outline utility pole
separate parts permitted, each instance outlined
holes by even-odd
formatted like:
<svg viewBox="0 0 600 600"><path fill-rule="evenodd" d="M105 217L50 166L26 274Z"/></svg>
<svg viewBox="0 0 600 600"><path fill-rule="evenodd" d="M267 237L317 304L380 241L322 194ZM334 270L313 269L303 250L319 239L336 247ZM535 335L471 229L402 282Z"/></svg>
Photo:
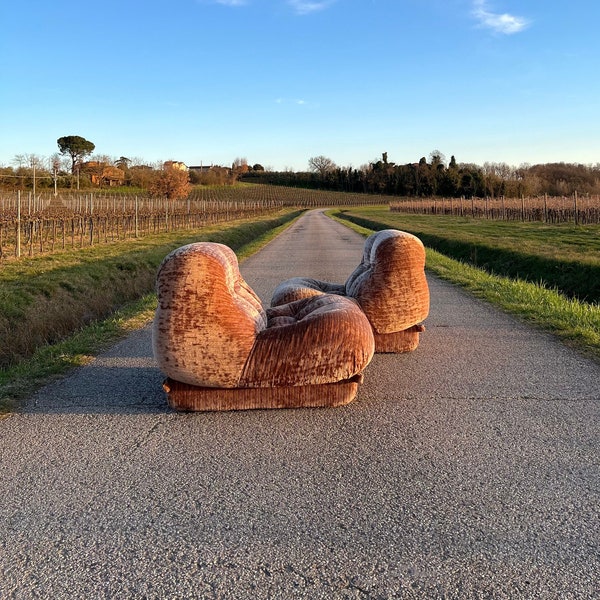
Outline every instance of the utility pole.
<svg viewBox="0 0 600 600"><path fill-rule="evenodd" d="M54 196L57 197L57 185L58 169L58 165L56 159L53 163L53 169L54 189Z"/></svg>

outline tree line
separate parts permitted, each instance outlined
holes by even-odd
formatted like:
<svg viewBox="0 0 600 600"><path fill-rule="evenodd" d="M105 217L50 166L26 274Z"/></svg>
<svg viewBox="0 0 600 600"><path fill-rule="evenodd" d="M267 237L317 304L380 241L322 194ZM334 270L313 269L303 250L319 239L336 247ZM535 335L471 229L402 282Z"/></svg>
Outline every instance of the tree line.
<svg viewBox="0 0 600 600"><path fill-rule="evenodd" d="M117 159L102 155L91 155L96 145L80 136L65 136L57 139L59 152L46 160L34 154L14 156L16 167L0 167L0 189L33 190L35 195L36 188L73 189L116 186L130 186L160 197L181 198L189 193L191 185L230 185L239 180L258 183L345 192L415 197L515 197L545 195L554 196L600 194L600 162L593 165L570 163L525 164L515 167L505 163L487 162L481 166L473 163L458 163L453 155L448 162L438 149L414 163L397 164L388 160L388 153L358 168L337 166L332 159L321 155L309 158L307 171L272 171L259 164L251 166L245 158L236 158L230 167L213 166L192 171L177 161L151 164L121 156Z"/></svg>
<svg viewBox="0 0 600 600"><path fill-rule="evenodd" d="M80 136L72 135L57 138L58 151L48 159L34 154L16 155L13 162L15 167L0 166L0 189L19 191L32 190L34 194L43 189L63 189L76 190L124 186L140 190L153 196L171 199L184 198L190 193L192 185L230 185L236 182L241 174L250 171L265 171L261 164L250 166L245 158L236 158L231 167L213 165L207 168L190 169L181 162L171 160L149 164L139 159L132 159L122 156L117 159L101 154L93 154L96 144Z"/></svg>
<svg viewBox="0 0 600 600"><path fill-rule="evenodd" d="M436 196L460 198L483 197L516 197L548 194L552 196L570 195L576 192L580 194L600 194L600 163L593 165L566 163L552 163L512 167L505 163L495 163L487 162L482 166L471 163L458 163L453 155L447 163L443 153L433 150L428 159L424 156L416 163L398 164L388 161L388 154L384 152L381 158L359 168L337 166L330 158L319 156L309 159L309 171L257 172L251 171L242 175L241 180L281 185L361 193L422 197Z"/></svg>

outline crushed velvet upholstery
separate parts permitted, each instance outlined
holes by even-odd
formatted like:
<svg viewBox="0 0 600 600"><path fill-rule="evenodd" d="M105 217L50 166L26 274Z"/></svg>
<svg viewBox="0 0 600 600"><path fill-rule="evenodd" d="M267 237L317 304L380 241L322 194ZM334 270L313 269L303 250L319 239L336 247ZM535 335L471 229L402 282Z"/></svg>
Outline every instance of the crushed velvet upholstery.
<svg viewBox="0 0 600 600"><path fill-rule="evenodd" d="M153 325L153 352L159 367L168 377L164 385L171 407L186 410L219 410L292 406L329 406L343 404L354 398L362 372L374 354L374 339L370 324L355 301L341 296L325 295L297 300L265 311L259 299L241 276L234 251L222 244L201 242L180 247L165 258L157 275L158 304Z"/></svg>
<svg viewBox="0 0 600 600"><path fill-rule="evenodd" d="M283 282L275 289L270 306L276 306L300 299L314 297L324 294L336 294L356 299L373 327L377 352L403 352L415 349L419 342L419 333L425 330L421 323L429 314L429 291L425 274L425 250L421 241L413 234L390 229L377 232L366 238L362 261L350 275L344 284L329 283L306 277L296 277Z"/></svg>

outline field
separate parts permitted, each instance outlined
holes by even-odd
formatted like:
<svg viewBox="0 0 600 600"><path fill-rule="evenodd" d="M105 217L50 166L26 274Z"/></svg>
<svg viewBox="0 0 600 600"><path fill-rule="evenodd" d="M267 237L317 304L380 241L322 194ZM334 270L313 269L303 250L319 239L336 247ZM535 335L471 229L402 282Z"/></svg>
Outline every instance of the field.
<svg viewBox="0 0 600 600"><path fill-rule="evenodd" d="M479 297L559 337L567 343L593 357L600 360L600 305L598 300L600 287L600 225L577 226L570 224L556 225L478 220L469 218L401 214L377 207L366 207L331 211L333 215L363 232L392 228L402 229L418 235L427 246L427 268L439 276L463 287Z"/></svg>
<svg viewBox="0 0 600 600"><path fill-rule="evenodd" d="M387 203L387 198L291 188L247 184L236 186L197 187L185 200L171 201L146 196L118 193L83 193L63 192L56 197L50 194L34 196L21 193L0 194L0 260L67 250L170 232L196 229L241 218L256 218L285 207L311 207Z"/></svg>
<svg viewBox="0 0 600 600"><path fill-rule="evenodd" d="M600 198L595 196L551 197L509 199L505 198L485 199L403 198L253 184L242 184L234 186L196 187L185 200L172 201L125 193L91 193L61 192L58 196L26 193L0 193L0 261L138 238L149 235L196 229L241 218L259 217L284 207L304 208L379 205L385 205L390 211L405 214L521 222L542 222L551 225L571 223L577 226L600 223Z"/></svg>
<svg viewBox="0 0 600 600"><path fill-rule="evenodd" d="M129 302L134 301L153 290L157 268L162 260L171 250L193 241L208 240L225 243L236 250L286 223L297 215L297 211L286 209L273 216L233 221L227 224L210 226L203 229L159 234L136 240L129 240L47 255L6 262L0 268L0 348L0 369L32 354L39 346L57 341L96 319L105 317L119 307Z"/></svg>
<svg viewBox="0 0 600 600"><path fill-rule="evenodd" d="M567 296L594 303L600 301L600 225L578 225L571 223L555 225L539 222L520 222L473 219L469 217L418 215L393 212L376 208L345 211L349 219L372 229L389 227L407 230L415 234L428 246L448 256L492 273L544 284L548 287L558 289Z"/></svg>
<svg viewBox="0 0 600 600"><path fill-rule="evenodd" d="M109 244L76 240L75 245L54 243L54 252L46 253L52 246L43 242L44 254L22 255L18 261L5 257L0 262L0 358L0 406L32 389L31 385L80 361L136 320L136 312L150 313L154 302L151 293L158 263L170 249L199 239L224 242L237 250L262 243L300 213L292 207L337 207L332 210L347 221L373 230L391 227L413 232L426 243L428 268L443 277L557 335L600 359L600 308L598 304L600 280L600 226L488 220L466 216L404 214L389 209L389 198L252 185L235 188L209 189L199 198L190 198L190 207L200 203L219 208L213 214L216 223L190 228L193 211L180 211L182 229L139 227L145 234L135 238L135 228L119 226L119 239L106 236ZM125 206L120 218L135 207L135 197L89 197L72 195L70 210L92 216ZM49 207L31 205L32 213L40 213ZM161 212L163 207L155 200L148 206ZM11 210L10 199L2 207L6 216ZM239 214L250 214L246 219L231 220Z"/></svg>
<svg viewBox="0 0 600 600"><path fill-rule="evenodd" d="M88 247L94 245L177 231L196 229L241 218L255 218L277 210L283 206L281 202L264 199L259 202L245 198L233 200L209 196L203 199L192 196L184 201L172 201L141 196L117 195L73 194L57 199L53 197L30 199L23 199L18 195L0 200L0 258L31 256L62 250Z"/></svg>

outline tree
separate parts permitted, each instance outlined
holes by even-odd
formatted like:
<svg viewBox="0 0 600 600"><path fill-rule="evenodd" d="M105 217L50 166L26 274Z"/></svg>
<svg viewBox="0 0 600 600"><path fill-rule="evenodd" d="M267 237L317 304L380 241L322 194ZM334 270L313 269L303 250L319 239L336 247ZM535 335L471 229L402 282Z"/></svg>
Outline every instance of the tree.
<svg viewBox="0 0 600 600"><path fill-rule="evenodd" d="M233 179L236 179L243 174L249 172L249 166L246 158L236 158L232 165L232 175Z"/></svg>
<svg viewBox="0 0 600 600"><path fill-rule="evenodd" d="M445 155L436 149L430 153L429 157L431 166L435 169L439 169L440 167L445 168L446 159Z"/></svg>
<svg viewBox="0 0 600 600"><path fill-rule="evenodd" d="M152 195L159 197L165 197L171 200L185 198L189 193L191 189L188 172L173 168L167 167L157 173L150 184L149 190Z"/></svg>
<svg viewBox="0 0 600 600"><path fill-rule="evenodd" d="M232 169L236 171L242 172L246 172L248 169L248 162L246 158L242 157L243 158L238 157L233 161L232 165Z"/></svg>
<svg viewBox="0 0 600 600"><path fill-rule="evenodd" d="M22 185L30 185L35 193L36 189L36 175L38 177L47 175L46 168L46 160L43 158L35 154L19 154L14 157L13 162L17 167L16 174L20 179Z"/></svg>
<svg viewBox="0 0 600 600"><path fill-rule="evenodd" d="M129 181L132 186L139 187L143 189L148 189L156 177L156 174L152 166L140 164L141 165L135 165L130 168L128 172L129 176Z"/></svg>
<svg viewBox="0 0 600 600"><path fill-rule="evenodd" d="M71 172L74 173L77 165L81 162L84 157L92 153L96 146L91 142L80 136L65 136L57 139L57 143L61 154L70 156L71 160Z"/></svg>
<svg viewBox="0 0 600 600"><path fill-rule="evenodd" d="M133 162L129 158L121 156L118 160L115 161L115 166L126 172L129 168L130 163Z"/></svg>
<svg viewBox="0 0 600 600"><path fill-rule="evenodd" d="M310 158L308 162L310 170L318 173L322 176L328 172L334 170L336 166L333 160L322 155Z"/></svg>

